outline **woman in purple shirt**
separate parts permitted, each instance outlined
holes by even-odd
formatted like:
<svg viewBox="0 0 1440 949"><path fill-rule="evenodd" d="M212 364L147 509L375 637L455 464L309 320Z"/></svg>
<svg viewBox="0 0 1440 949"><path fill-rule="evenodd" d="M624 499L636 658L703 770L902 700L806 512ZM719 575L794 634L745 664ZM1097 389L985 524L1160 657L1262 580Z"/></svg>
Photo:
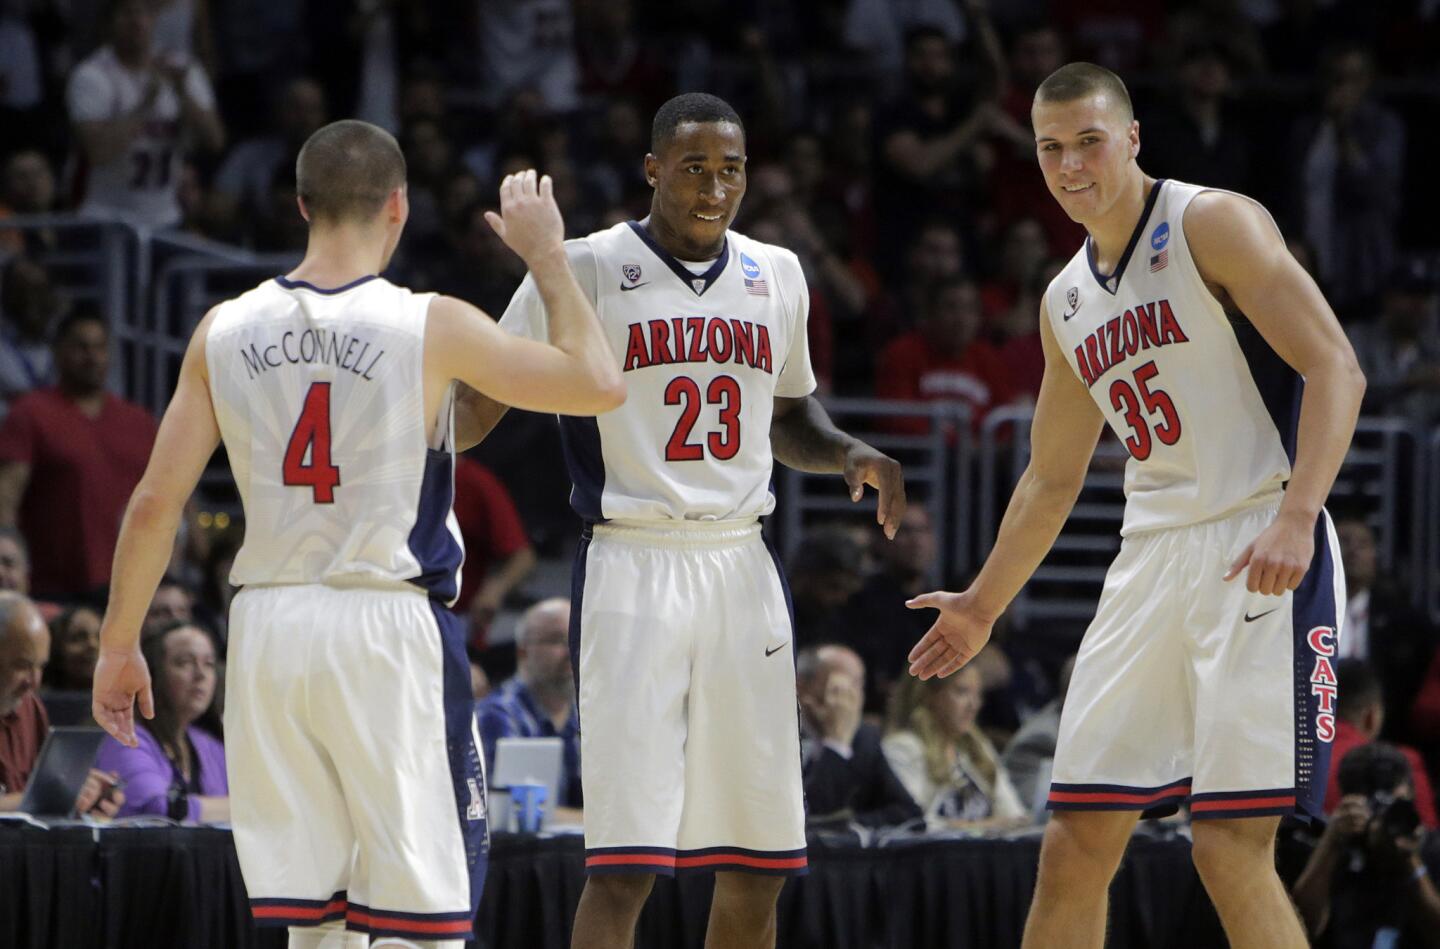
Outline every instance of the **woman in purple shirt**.
<svg viewBox="0 0 1440 949"><path fill-rule="evenodd" d="M141 647L149 668L153 671L154 718L137 717L138 748L127 748L107 735L98 754L96 768L118 773L124 783L126 800L117 816L156 815L195 822L227 822L230 816L227 774L218 713L214 707L217 680L215 647L209 635L191 623L181 620L144 637Z"/></svg>

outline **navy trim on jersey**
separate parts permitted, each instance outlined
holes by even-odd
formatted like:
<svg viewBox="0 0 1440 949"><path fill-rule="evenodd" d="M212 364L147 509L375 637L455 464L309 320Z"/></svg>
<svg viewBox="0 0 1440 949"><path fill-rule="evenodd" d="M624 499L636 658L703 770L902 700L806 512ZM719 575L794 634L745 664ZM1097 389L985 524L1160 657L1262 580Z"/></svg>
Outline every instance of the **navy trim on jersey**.
<svg viewBox="0 0 1440 949"><path fill-rule="evenodd" d="M475 742L474 698L472 693L464 623L449 609L431 600L431 607L439 634L442 657L445 736L460 832L464 844L469 881L469 906L467 920L473 920L478 910L488 864L488 811L484 805L487 795L481 750ZM395 913L386 910L384 916L405 919L458 919L460 914L417 914ZM472 792L478 792L481 809L480 815L473 820L468 812L472 802ZM448 938L474 938L468 929L461 935L447 934ZM378 931L371 927L371 935L386 935L390 930ZM394 926L397 935L406 935L399 926Z"/></svg>
<svg viewBox="0 0 1440 949"><path fill-rule="evenodd" d="M1301 403L1304 387L1303 378L1276 353L1248 320L1232 321L1232 326L1238 344L1263 403L1278 432L1288 459L1294 465Z"/></svg>
<svg viewBox="0 0 1440 949"><path fill-rule="evenodd" d="M1143 233L1166 179L1158 179L1152 187L1125 250L1120 259L1113 274L1109 275L1104 274L1097 268L1093 240L1087 235L1085 246L1086 257L1091 273L1101 288L1113 296L1118 294L1118 288L1124 272Z"/></svg>
<svg viewBox="0 0 1440 949"><path fill-rule="evenodd" d="M378 279L378 275L372 274L361 277L338 288L322 288L302 280L292 280L282 275L275 277L275 281L282 287L286 289L305 289L327 295L333 295L342 293L373 280Z"/></svg>
<svg viewBox="0 0 1440 949"><path fill-rule="evenodd" d="M574 416L558 416L563 453L572 483L570 503L577 515L587 521L603 521L602 501L605 481L605 467L597 421L594 417Z"/></svg>
<svg viewBox="0 0 1440 949"><path fill-rule="evenodd" d="M572 666L572 676L575 687L575 708L578 721L580 709L579 697L580 687L580 654L584 591L588 551L593 538L593 525L586 524L577 545L571 580L571 610L568 631L569 648ZM581 725L583 735L583 721Z"/></svg>
<svg viewBox="0 0 1440 949"><path fill-rule="evenodd" d="M632 221L626 222L634 232L667 267L679 277L688 289L701 297L716 282L726 267L729 257L728 236L723 240L721 254L704 274L695 274L688 269L654 240L643 223ZM704 287L697 290L693 281L704 280Z"/></svg>
<svg viewBox="0 0 1440 949"><path fill-rule="evenodd" d="M420 488L415 522L407 542L408 548L419 564L421 573L409 581L425 590L434 598L450 604L458 594L456 577L463 559L463 550L448 528L447 519L452 507L454 492L454 455L448 450L427 449L424 473Z"/></svg>
<svg viewBox="0 0 1440 949"><path fill-rule="evenodd" d="M1311 680L1318 658L1309 643L1309 632L1318 627L1329 627L1334 642L1340 606L1334 593L1335 566L1329 541L1329 518L1323 511L1316 521L1314 536L1315 550L1310 567L1292 596L1295 720L1295 813L1318 820L1324 819L1324 801L1329 773L1332 741L1321 741L1316 732L1316 718L1322 712L1320 697L1312 692ZM1337 710L1333 699L1326 714L1336 716ZM1339 661L1333 648L1330 663Z"/></svg>

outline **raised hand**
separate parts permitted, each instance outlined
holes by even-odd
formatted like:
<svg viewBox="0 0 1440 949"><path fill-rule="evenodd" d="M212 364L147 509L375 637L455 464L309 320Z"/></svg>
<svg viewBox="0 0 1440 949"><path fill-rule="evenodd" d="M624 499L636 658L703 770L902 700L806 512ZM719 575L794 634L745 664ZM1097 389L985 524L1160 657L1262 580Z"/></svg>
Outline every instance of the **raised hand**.
<svg viewBox="0 0 1440 949"><path fill-rule="evenodd" d="M534 168L505 177L499 189L500 212L487 211L484 217L505 243L529 265L548 254L563 249L564 229L562 217L553 197L553 183L548 175L538 176Z"/></svg>

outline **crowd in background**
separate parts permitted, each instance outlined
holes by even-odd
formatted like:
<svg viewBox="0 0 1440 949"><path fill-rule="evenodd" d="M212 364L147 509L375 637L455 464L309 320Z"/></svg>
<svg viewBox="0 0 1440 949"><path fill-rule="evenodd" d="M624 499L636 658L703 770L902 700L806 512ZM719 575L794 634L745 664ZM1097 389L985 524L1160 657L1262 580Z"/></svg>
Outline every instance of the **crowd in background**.
<svg viewBox="0 0 1440 949"><path fill-rule="evenodd" d="M703 88L732 102L746 122L749 190L735 228L797 253L810 283L810 345L823 392L966 404L977 425L996 406L1032 401L1040 383L1039 294L1085 236L1047 193L1036 166L1027 113L1034 86L1063 62L1083 58L1114 68L1131 83L1147 173L1235 190L1263 201L1340 316L1369 380L1365 411L1440 424L1440 253L1429 210L1440 206L1440 183L1426 172L1440 98L1440 4L1307 0L789 0L430 0L3 0L0 4L0 219L59 213L115 215L142 229L175 229L263 252L299 254L307 235L295 206L294 154L308 135L331 118L358 116L395 131L408 159L411 219L389 276L413 288L455 294L499 316L525 273L484 220L504 173L531 165L552 176L571 237L647 214L650 192L641 172L653 110L675 92ZM997 829L1037 820L1068 670L1065 654L1039 654L1001 623L995 641L964 674L924 685L904 676L905 654L929 622L902 604L934 581L938 539L924 504L913 505L894 544L839 524L812 529L792 556L808 802L817 822ZM115 349L97 309L70 301L51 261L65 239L51 228L0 231L0 588L31 598L46 635L16 603L0 609L0 724L38 728L33 694L42 683L57 721L83 719L102 603L121 512L149 454L155 419L106 388ZM513 645L490 644L486 629L502 608L522 608L536 557L561 557L576 532L553 424L515 412L457 473L456 505L469 553L460 605L471 623L475 690L487 739L516 734L576 735L554 601L522 617ZM132 761L107 747L87 809L223 820L224 780L218 723L230 566L239 533L194 505L147 623L147 647L167 710ZM1424 826L1432 828L1440 752L1440 662L1436 633L1395 572L1377 571L1374 531L1357 515L1339 524L1350 586L1340 708L1342 748L1378 746L1370 768L1416 793ZM0 783L16 788L21 744L0 739ZM1334 805L1365 783L1337 772ZM898 417L893 432L925 431L927 419ZM577 779L561 804L581 806ZM104 790L123 771L124 795Z"/></svg>

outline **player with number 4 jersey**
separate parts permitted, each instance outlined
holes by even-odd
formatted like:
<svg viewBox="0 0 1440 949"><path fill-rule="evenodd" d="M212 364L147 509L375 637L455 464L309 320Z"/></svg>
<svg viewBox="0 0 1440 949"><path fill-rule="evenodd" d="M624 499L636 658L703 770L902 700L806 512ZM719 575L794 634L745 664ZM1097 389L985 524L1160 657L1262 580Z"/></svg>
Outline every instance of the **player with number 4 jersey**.
<svg viewBox="0 0 1440 949"><path fill-rule="evenodd" d="M133 704L152 716L149 672L139 648L140 624L171 552L178 516L216 447L223 441L245 514L245 536L229 579L242 588L231 604L227 661L226 748L236 849L257 925L290 927L290 949L361 945L381 936L428 949L458 946L472 935L488 851L485 785L461 621L445 607L456 597L463 551L453 515L453 398L457 381L535 410L592 414L621 405L625 386L563 252L563 226L548 180L530 171L506 177L490 225L527 263L554 319L548 343L523 340L500 331L486 315L457 299L408 291L382 278L408 217L404 158L393 136L367 123L343 120L320 129L304 144L297 162L299 209L311 226L306 256L295 270L213 308L195 330L149 464L122 524L94 688L94 716L117 740L134 745Z"/></svg>

